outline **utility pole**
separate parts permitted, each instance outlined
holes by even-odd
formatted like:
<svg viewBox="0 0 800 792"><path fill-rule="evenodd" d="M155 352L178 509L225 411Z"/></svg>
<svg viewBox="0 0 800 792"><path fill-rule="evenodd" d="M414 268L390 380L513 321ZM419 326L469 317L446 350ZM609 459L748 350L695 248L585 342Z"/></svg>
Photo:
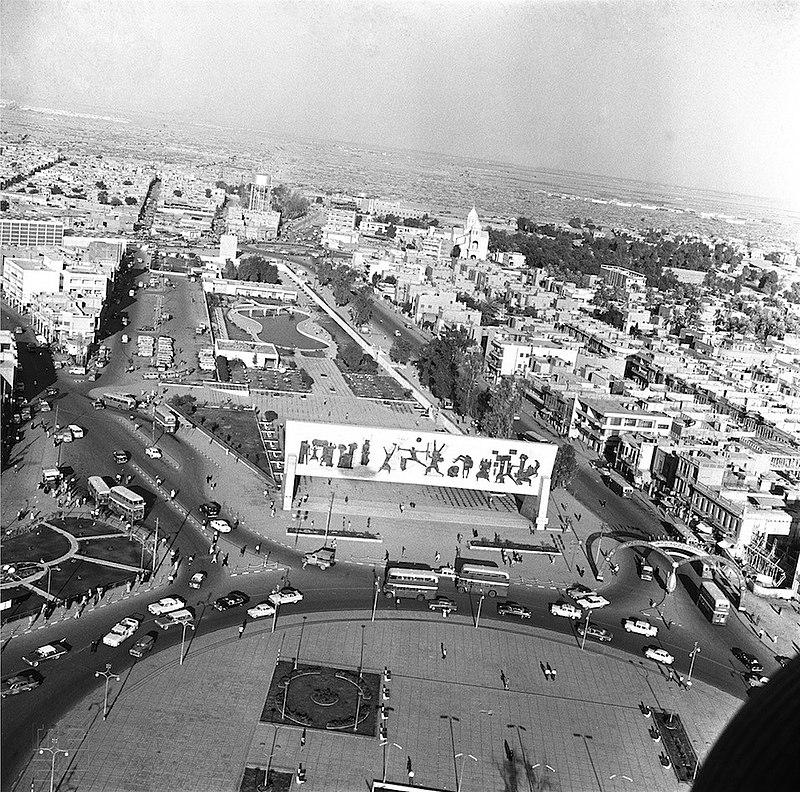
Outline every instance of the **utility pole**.
<svg viewBox="0 0 800 792"><path fill-rule="evenodd" d="M692 682L691 679L696 656L697 653L701 651L700 648L699 643L695 640L693 650L688 654L691 658L690 666L688 676L686 682L687 686L691 686Z"/></svg>
<svg viewBox="0 0 800 792"><path fill-rule="evenodd" d="M156 570L156 565L158 550L158 541L159 519L160 518L156 517L155 530L154 546L153 550L152 567L152 571L154 575Z"/></svg>

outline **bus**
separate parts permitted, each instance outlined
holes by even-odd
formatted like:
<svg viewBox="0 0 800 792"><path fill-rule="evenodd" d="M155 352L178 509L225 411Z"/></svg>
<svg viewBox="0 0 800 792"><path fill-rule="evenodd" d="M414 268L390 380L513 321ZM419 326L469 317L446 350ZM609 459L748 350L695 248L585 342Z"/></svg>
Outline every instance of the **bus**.
<svg viewBox="0 0 800 792"><path fill-rule="evenodd" d="M88 490L91 497L98 506L107 504L110 496L111 488L100 476L90 476L88 479Z"/></svg>
<svg viewBox="0 0 800 792"><path fill-rule="evenodd" d="M177 415L166 405L159 405L154 408L153 419L157 426L161 427L166 433L171 434L176 432L177 426Z"/></svg>
<svg viewBox="0 0 800 792"><path fill-rule="evenodd" d="M509 574L504 569L500 569L495 562L485 561L466 561L459 559L456 570L456 588L472 593L486 594L490 597L496 597L497 595L506 596L509 588Z"/></svg>
<svg viewBox="0 0 800 792"><path fill-rule="evenodd" d="M134 410L137 406L137 401L133 396L126 394L107 393L102 396L102 400L106 407L115 407L119 409Z"/></svg>
<svg viewBox="0 0 800 792"><path fill-rule="evenodd" d="M633 488L631 484L623 478L620 474L615 471L609 471L606 475L607 480L606 483L609 488L621 497L630 498L633 492Z"/></svg>
<svg viewBox="0 0 800 792"><path fill-rule="evenodd" d="M714 581L703 580L700 585L700 591L698 599L698 605L712 624L719 625L725 624L730 610L730 602Z"/></svg>
<svg viewBox="0 0 800 792"><path fill-rule="evenodd" d="M411 564L407 566L391 565L387 567L382 591L387 598L415 598L419 600L429 600L437 597L439 584L439 575L431 568L422 564Z"/></svg>
<svg viewBox="0 0 800 792"><path fill-rule="evenodd" d="M110 489L108 504L110 510L120 516L132 521L142 520L145 515L145 508L146 504L144 498L123 486L115 486Z"/></svg>

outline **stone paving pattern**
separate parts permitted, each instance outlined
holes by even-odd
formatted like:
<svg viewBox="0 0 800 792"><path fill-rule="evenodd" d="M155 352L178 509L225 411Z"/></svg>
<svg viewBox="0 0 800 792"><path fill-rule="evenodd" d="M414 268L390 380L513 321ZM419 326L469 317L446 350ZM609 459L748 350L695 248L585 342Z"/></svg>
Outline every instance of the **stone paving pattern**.
<svg viewBox="0 0 800 792"><path fill-rule="evenodd" d="M449 723L442 715L453 716L455 750L478 757L463 770L462 792L527 790L517 733L508 724L520 725L527 764L550 764L555 770L548 788L556 792L595 791L598 785L584 745L573 733L592 734L591 758L606 790L617 789L621 780L609 781L611 774L630 776L634 788L656 791L686 789L658 761L660 746L652 741L638 703L679 710L701 758L741 702L698 681L690 692L680 689L651 666L605 646L583 653L572 638L552 639L545 631L521 626L484 626L476 631L465 617L416 614L369 623L369 613L349 613L330 618L310 616L303 633L302 663L324 662L357 669L365 623L364 668L380 673L386 664L392 671L388 740L404 747L390 749L387 779L404 781L407 755L412 758L417 784L456 789ZM273 635L268 624L250 624L240 641L234 628L193 639L183 666L178 665L178 646L142 660L110 687L111 710L105 723L101 716L103 687L94 689L56 727L86 734L80 754L73 757L63 786L87 792L141 790L236 790L246 765L266 767L276 727L258 721L281 645L284 660L297 650L301 619L283 614ZM305 747L300 746L300 727L279 727L272 767L292 771L300 761L308 768L308 791L351 792L381 777L383 752L378 739L308 729ZM516 785L509 781L502 740L507 739L515 751ZM540 659L559 671L555 681L547 681L539 670ZM33 770L29 769L16 787L28 791ZM511 689L502 690L500 669L506 672Z"/></svg>

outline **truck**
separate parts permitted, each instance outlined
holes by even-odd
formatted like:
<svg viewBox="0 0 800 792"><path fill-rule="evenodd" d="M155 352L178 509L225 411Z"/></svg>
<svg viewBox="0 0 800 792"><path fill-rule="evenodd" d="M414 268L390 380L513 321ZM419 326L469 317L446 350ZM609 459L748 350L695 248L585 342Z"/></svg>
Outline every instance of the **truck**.
<svg viewBox="0 0 800 792"><path fill-rule="evenodd" d="M620 474L615 471L609 471L606 480L607 486L614 492L622 497L627 498L631 497L633 492L633 488L631 484L624 479Z"/></svg>
<svg viewBox="0 0 800 792"><path fill-rule="evenodd" d="M638 571L640 579L644 581L653 581L653 567L642 556L638 560Z"/></svg>
<svg viewBox="0 0 800 792"><path fill-rule="evenodd" d="M303 559L303 564L304 569L308 565L315 565L324 570L335 564L335 548L325 546L314 551L305 553Z"/></svg>

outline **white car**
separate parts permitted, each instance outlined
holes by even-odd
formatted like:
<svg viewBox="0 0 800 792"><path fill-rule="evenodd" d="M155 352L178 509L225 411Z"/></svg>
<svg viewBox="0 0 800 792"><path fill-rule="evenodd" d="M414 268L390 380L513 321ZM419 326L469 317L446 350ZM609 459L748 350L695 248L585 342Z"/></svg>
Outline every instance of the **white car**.
<svg viewBox="0 0 800 792"><path fill-rule="evenodd" d="M251 618L256 619L274 615L276 608L269 602L263 602L247 610L247 613Z"/></svg>
<svg viewBox="0 0 800 792"><path fill-rule="evenodd" d="M71 431L72 434L75 439L82 439L85 435L85 430L77 424L69 424L67 428Z"/></svg>
<svg viewBox="0 0 800 792"><path fill-rule="evenodd" d="M180 597L166 597L148 605L148 611L154 615L162 615L185 607L186 603L184 599Z"/></svg>
<svg viewBox="0 0 800 792"><path fill-rule="evenodd" d="M106 645L114 647L118 647L123 642L132 636L140 626L140 621L132 617L126 617L112 627L111 631L103 637L102 642Z"/></svg>
<svg viewBox="0 0 800 792"><path fill-rule="evenodd" d="M623 627L627 632L636 633L650 637L657 637L658 629L656 626L645 620L637 619L626 619L623 623Z"/></svg>
<svg viewBox="0 0 800 792"><path fill-rule="evenodd" d="M214 518L209 520L208 524L209 528L220 533L230 533L232 530L232 526L227 520L220 518Z"/></svg>
<svg viewBox="0 0 800 792"><path fill-rule="evenodd" d="M32 652L30 656L23 656L22 660L32 667L36 667L42 662L59 658L70 651L69 647L65 644L65 638L60 641L39 647Z"/></svg>
<svg viewBox="0 0 800 792"><path fill-rule="evenodd" d="M582 610L571 603L551 603L549 608L552 615L573 619L579 619L582 615Z"/></svg>
<svg viewBox="0 0 800 792"><path fill-rule="evenodd" d="M584 596L576 596L575 601L579 606L588 610L598 609L610 604L610 601L600 595L594 594L588 594Z"/></svg>
<svg viewBox="0 0 800 792"><path fill-rule="evenodd" d="M148 457L152 459L158 459L162 458L162 451L158 448L153 446L151 447L146 447L145 452Z"/></svg>
<svg viewBox="0 0 800 792"><path fill-rule="evenodd" d="M303 600L303 594L298 590L288 586L271 593L268 598L271 603L275 605L284 604L289 604L299 602Z"/></svg>
<svg viewBox="0 0 800 792"><path fill-rule="evenodd" d="M644 655L648 658L660 663L667 665L672 665L674 661L674 657L665 650L659 647L652 646L644 647Z"/></svg>

